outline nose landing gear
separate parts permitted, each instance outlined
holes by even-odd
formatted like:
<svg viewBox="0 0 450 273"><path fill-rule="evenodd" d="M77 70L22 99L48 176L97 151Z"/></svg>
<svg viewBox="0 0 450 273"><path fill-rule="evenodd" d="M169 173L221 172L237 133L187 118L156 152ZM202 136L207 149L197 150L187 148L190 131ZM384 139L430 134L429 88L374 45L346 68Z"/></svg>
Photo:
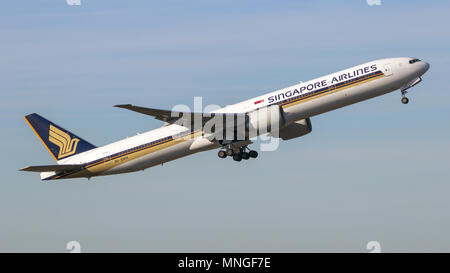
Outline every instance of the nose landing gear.
<svg viewBox="0 0 450 273"><path fill-rule="evenodd" d="M410 82L406 84L400 88L402 96L401 102L404 104L408 104L409 100L406 96L407 92L406 90L407 90L412 87L416 85L422 81L422 78L420 77L418 77L416 78Z"/></svg>
<svg viewBox="0 0 450 273"><path fill-rule="evenodd" d="M406 96L407 92L406 90L401 90L402 98L401 97L401 102L404 104L408 104L409 100Z"/></svg>

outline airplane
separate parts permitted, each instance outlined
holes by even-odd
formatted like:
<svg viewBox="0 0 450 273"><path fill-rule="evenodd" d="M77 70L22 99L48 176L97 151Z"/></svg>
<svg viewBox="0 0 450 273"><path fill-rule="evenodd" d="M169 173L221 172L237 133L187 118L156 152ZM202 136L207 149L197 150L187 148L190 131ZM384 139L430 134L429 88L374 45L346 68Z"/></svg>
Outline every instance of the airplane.
<svg viewBox="0 0 450 273"><path fill-rule="evenodd" d="M375 60L334 73L272 92L212 111L203 113L184 111L175 111L149 108L128 104L114 105L117 107L148 115L166 123L159 128L103 146L98 147L71 132L35 113L23 117L53 157L57 164L24 167L21 171L39 172L42 180L54 180L74 178L90 178L96 176L111 175L139 171L199 152L220 148L217 155L221 158L232 157L236 162L258 157L258 152L247 147L252 143L252 137L267 134L277 139L288 140L309 134L312 130L311 117L397 90L401 90L401 103L406 104L410 101L406 96L407 90L422 81L421 76L430 68L429 64L416 58L402 57Z"/></svg>

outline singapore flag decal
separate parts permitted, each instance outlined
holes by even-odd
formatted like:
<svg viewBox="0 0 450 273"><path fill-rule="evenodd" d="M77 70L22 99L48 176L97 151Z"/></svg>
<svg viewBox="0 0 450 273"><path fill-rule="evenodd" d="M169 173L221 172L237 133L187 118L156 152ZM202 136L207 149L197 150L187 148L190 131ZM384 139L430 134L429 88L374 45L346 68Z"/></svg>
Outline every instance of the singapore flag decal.
<svg viewBox="0 0 450 273"><path fill-rule="evenodd" d="M255 105L260 103L264 102L264 99L259 100L254 102Z"/></svg>

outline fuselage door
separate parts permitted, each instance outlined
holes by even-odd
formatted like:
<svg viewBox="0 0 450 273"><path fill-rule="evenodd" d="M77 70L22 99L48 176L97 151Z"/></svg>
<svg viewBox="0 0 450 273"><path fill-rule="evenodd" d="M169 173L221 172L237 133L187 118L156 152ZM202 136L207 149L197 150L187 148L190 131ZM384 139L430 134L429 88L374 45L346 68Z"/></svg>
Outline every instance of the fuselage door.
<svg viewBox="0 0 450 273"><path fill-rule="evenodd" d="M393 74L391 73L393 73L391 68L391 64L387 64L384 66L383 73L386 75L384 76L389 76Z"/></svg>

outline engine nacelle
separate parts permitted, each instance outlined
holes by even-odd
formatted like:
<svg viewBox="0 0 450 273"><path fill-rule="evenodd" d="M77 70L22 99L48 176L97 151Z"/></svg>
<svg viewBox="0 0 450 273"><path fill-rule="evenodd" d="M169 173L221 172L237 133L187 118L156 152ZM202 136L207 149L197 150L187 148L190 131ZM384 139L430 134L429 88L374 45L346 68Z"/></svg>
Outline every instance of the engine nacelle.
<svg viewBox="0 0 450 273"><path fill-rule="evenodd" d="M289 125L283 128L277 132L272 133L272 136L281 138L284 140L289 140L295 138L300 137L309 133L312 131L312 127L311 122L309 118L307 118L302 120L296 121Z"/></svg>
<svg viewBox="0 0 450 273"><path fill-rule="evenodd" d="M247 114L245 127L247 135L251 138L259 135L276 131L280 130L284 125L285 121L281 107L277 105L272 105L272 106L261 108Z"/></svg>

